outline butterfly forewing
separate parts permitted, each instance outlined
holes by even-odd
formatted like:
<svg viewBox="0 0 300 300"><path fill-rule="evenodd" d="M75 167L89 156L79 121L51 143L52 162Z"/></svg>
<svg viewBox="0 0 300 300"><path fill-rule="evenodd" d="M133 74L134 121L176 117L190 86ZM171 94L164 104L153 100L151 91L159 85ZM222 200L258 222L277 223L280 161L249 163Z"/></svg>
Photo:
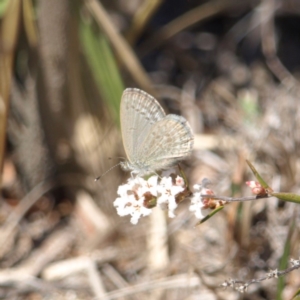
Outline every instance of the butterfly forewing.
<svg viewBox="0 0 300 300"><path fill-rule="evenodd" d="M124 91L122 96L120 113L122 136L124 147L128 160L132 163L140 159L142 154L141 148L148 136L151 129L157 122L165 117L165 113L163 109L157 101L157 100L145 92L138 89L130 88Z"/></svg>

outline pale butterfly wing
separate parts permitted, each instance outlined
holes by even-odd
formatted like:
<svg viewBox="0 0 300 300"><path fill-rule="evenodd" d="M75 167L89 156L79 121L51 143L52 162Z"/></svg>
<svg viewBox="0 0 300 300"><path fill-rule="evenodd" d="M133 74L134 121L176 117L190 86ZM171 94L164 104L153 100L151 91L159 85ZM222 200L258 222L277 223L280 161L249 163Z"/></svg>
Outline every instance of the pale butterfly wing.
<svg viewBox="0 0 300 300"><path fill-rule="evenodd" d="M164 111L156 99L144 92L138 89L126 89L123 94L121 101L121 126L123 142L129 163L122 163L121 166L126 170L131 170L135 173L144 174L152 173L158 170L165 169L171 166L191 153L193 146L193 134L186 120L182 117L175 115L170 115L166 116Z"/></svg>
<svg viewBox="0 0 300 300"><path fill-rule="evenodd" d="M171 114L160 120L152 126L144 142L139 147L137 155L140 168L146 171L146 173L168 168L184 158L190 154L193 148L193 134L186 120L182 117Z"/></svg>
<svg viewBox="0 0 300 300"><path fill-rule="evenodd" d="M121 101L120 115L123 144L128 160L132 163L136 160L139 149L151 128L155 123L165 117L165 112L156 99L145 92L141 90L133 88L128 88L123 93Z"/></svg>

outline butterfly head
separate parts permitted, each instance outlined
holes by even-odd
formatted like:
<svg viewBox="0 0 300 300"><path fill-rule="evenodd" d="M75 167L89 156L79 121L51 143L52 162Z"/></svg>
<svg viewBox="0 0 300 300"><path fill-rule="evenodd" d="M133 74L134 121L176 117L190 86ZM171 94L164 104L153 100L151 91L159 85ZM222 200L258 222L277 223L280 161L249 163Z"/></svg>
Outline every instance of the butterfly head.
<svg viewBox="0 0 300 300"><path fill-rule="evenodd" d="M134 169L132 165L129 161L122 161L121 163L120 161L120 165L122 169L122 170L127 171L132 171Z"/></svg>
<svg viewBox="0 0 300 300"><path fill-rule="evenodd" d="M130 161L126 160L127 161L120 162L120 165L123 170L129 172L131 172L132 175L135 174L142 176L149 174L156 173L156 172L150 169L148 165L147 167L144 163L137 163L139 162L131 163Z"/></svg>

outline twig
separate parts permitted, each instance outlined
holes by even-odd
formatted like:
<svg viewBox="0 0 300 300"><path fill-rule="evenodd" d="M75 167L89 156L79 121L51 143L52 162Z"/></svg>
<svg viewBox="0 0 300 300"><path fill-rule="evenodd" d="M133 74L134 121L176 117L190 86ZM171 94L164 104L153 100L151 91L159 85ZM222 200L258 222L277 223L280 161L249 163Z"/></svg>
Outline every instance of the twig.
<svg viewBox="0 0 300 300"><path fill-rule="evenodd" d="M163 279L151 281L115 291L108 293L107 296L111 299L116 299L121 297L130 296L139 293L143 292L147 292L159 289L171 289L186 288L184 289L197 287L201 284L198 276L187 274L183 274L178 276L168 277ZM106 298L94 298L94 300L102 300Z"/></svg>
<svg viewBox="0 0 300 300"><path fill-rule="evenodd" d="M276 77L288 88L295 86L298 82L291 73L287 70L278 57L277 54L275 33L274 18L275 11L279 8L275 6L275 0L266 0L262 2L260 11L261 15L261 35L262 51L266 59L266 62L269 68Z"/></svg>
<svg viewBox="0 0 300 300"><path fill-rule="evenodd" d="M102 251L96 251L91 254L75 258L69 259L59 262L54 263L46 268L42 274L42 277L48 280L61 280L66 277L73 275L80 272L85 272L87 275L89 280L90 286L95 296L98 298L109 300L110 298L107 294L101 277L97 269L97 264L111 260L116 258L118 251L114 248L108 248Z"/></svg>
<svg viewBox="0 0 300 300"><path fill-rule="evenodd" d="M49 236L44 242L41 247L32 252L28 259L18 267L25 272L28 272L30 275L37 276L49 262L51 262L62 256L73 244L75 240L73 229L69 227L60 228Z"/></svg>
<svg viewBox="0 0 300 300"><path fill-rule="evenodd" d="M29 258L22 264L18 268L5 269L0 271L0 286L21 286L22 284L25 286L31 285L31 282L35 282L36 280L35 276L39 274L46 264L55 259L64 252L66 248L70 247L74 240L74 234L70 231L70 227L65 229L61 229L50 236L42 246L40 249L33 251Z"/></svg>
<svg viewBox="0 0 300 300"><path fill-rule="evenodd" d="M252 196L237 198L221 196L213 195L201 195L202 198L208 198L213 199L220 200L228 202L237 202L252 201L260 199L270 198L274 196L268 195L262 195Z"/></svg>
<svg viewBox="0 0 300 300"><path fill-rule="evenodd" d="M124 288L129 287L129 284L120 274L111 264L104 264L106 265L102 266L101 271L106 277L110 279L113 284L118 288ZM132 300L136 300L141 299L133 294L131 297Z"/></svg>
<svg viewBox="0 0 300 300"><path fill-rule="evenodd" d="M20 202L20 203L11 213L6 220L4 224L1 228L0 243L0 252L3 252L3 248L7 245L6 241L13 232L18 225L20 221L26 213L44 194L50 190L55 186L54 182L50 181L43 181L32 189Z"/></svg>
<svg viewBox="0 0 300 300"><path fill-rule="evenodd" d="M91 288L93 291L95 296L99 298L102 298L106 300L110 300L110 299L107 295L104 284L101 277L99 271L98 273L96 262L91 259L87 259L86 262L86 273L87 273Z"/></svg>
<svg viewBox="0 0 300 300"><path fill-rule="evenodd" d="M56 284L48 282L45 281L30 275L19 272L15 272L15 270L7 269L9 270L1 271L1 286L1 287L12 288L19 294L23 293L27 293L33 291L37 291L45 293L50 292L54 292L55 289L56 291L57 286ZM2 277L5 277L5 282L3 279Z"/></svg>
<svg viewBox="0 0 300 300"><path fill-rule="evenodd" d="M256 279L252 279L247 281L237 280L232 279L228 280L221 284L222 287L231 287L238 291L242 293L246 292L248 287L252 284L257 283L273 278L277 278L281 276L285 275L297 269L300 269L300 260L291 260L292 266L292 267L286 269L281 271L276 270L278 269L272 270L264 276L261 277Z"/></svg>
<svg viewBox="0 0 300 300"><path fill-rule="evenodd" d="M60 280L73 274L83 271L85 268L87 259L96 262L97 264L101 264L117 258L118 253L117 249L113 248L114 247L109 247L109 248L102 250L92 252L89 256L86 255L77 257L76 258L66 259L62 261L55 262L45 268L41 276L47 280Z"/></svg>

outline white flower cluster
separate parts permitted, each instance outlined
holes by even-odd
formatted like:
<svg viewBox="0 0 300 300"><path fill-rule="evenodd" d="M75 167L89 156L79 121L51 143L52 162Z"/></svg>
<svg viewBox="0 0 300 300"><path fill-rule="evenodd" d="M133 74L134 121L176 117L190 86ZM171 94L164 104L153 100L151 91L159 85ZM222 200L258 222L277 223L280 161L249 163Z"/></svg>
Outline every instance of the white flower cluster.
<svg viewBox="0 0 300 300"><path fill-rule="evenodd" d="M182 201L185 197L189 196L190 192L182 177L178 176L175 179L168 175L172 173L167 173L166 177L161 178L155 175L146 180L140 177L132 178L128 179L127 183L119 187L117 192L119 196L114 202L118 215L122 216L131 215L131 224L137 224L141 216L147 216L151 214L153 207L158 206L164 210L168 210L168 214L170 218L175 218L175 213L174 212L178 205L178 202ZM201 220L213 209L220 205L226 204L207 197L205 198L201 195L214 195L214 191L205 187L210 183L207 179L203 179L201 185L197 184L193 186L195 192L191 198L191 203L189 210L194 213L195 217Z"/></svg>
<svg viewBox="0 0 300 300"><path fill-rule="evenodd" d="M185 189L185 181L179 176L176 177L175 183L173 182L172 177L164 177L160 179L157 175L155 175L146 180L140 177L130 178L126 184L119 186L117 193L120 196L114 201L114 205L117 209L117 213L121 216L131 215L131 224L137 224L140 216L148 216L152 212L151 205L151 201L155 200L155 205L152 206L158 205L163 209L168 209L169 218L175 217L174 211L177 207L176 196Z"/></svg>

